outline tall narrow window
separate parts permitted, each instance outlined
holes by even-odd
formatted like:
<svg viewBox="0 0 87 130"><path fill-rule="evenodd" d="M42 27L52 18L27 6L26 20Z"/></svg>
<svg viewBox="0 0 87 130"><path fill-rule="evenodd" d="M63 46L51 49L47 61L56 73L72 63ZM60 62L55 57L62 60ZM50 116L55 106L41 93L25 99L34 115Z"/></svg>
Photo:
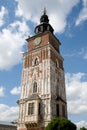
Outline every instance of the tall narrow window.
<svg viewBox="0 0 87 130"><path fill-rule="evenodd" d="M38 61L37 57L34 62L34 65L37 65Z"/></svg>
<svg viewBox="0 0 87 130"><path fill-rule="evenodd" d="M36 93L37 91L37 82L34 82L33 87L33 93Z"/></svg>
<svg viewBox="0 0 87 130"><path fill-rule="evenodd" d="M59 104L57 104L56 107L56 112L58 118L59 116Z"/></svg>
<svg viewBox="0 0 87 130"><path fill-rule="evenodd" d="M30 115L34 114L34 103L29 103L28 106L28 115Z"/></svg>
<svg viewBox="0 0 87 130"><path fill-rule="evenodd" d="M41 115L41 103L39 103L38 106L38 115Z"/></svg>
<svg viewBox="0 0 87 130"><path fill-rule="evenodd" d="M65 117L65 107L66 106L62 105L62 116Z"/></svg>
<svg viewBox="0 0 87 130"><path fill-rule="evenodd" d="M38 28L36 28L36 33L38 33Z"/></svg>
<svg viewBox="0 0 87 130"><path fill-rule="evenodd" d="M35 57L33 61L33 65L35 66L38 65L39 61L39 58L37 57Z"/></svg>
<svg viewBox="0 0 87 130"><path fill-rule="evenodd" d="M59 68L59 63L57 59L56 62L56 68Z"/></svg>

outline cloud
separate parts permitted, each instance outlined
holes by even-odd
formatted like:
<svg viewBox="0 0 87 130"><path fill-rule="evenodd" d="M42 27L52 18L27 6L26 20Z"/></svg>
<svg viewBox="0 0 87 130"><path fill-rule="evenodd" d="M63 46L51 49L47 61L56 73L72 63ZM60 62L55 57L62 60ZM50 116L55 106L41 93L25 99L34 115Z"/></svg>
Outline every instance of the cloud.
<svg viewBox="0 0 87 130"><path fill-rule="evenodd" d="M87 54L85 54L84 59L87 59Z"/></svg>
<svg viewBox="0 0 87 130"><path fill-rule="evenodd" d="M4 26L5 20L5 16L8 12L4 6L2 6L0 12L0 28L3 24Z"/></svg>
<svg viewBox="0 0 87 130"><path fill-rule="evenodd" d="M4 104L0 104L0 121L12 121L16 119L18 119L18 107L13 107L15 106L10 107L10 106Z"/></svg>
<svg viewBox="0 0 87 130"><path fill-rule="evenodd" d="M22 58L22 56L21 52L23 51L23 47L25 44L25 36L26 38L28 31L29 33L29 29L25 21L19 22L21 21L15 21L15 22L10 24L8 27L8 28L3 29L0 33L0 70L7 70L14 66L15 65L21 62Z"/></svg>
<svg viewBox="0 0 87 130"><path fill-rule="evenodd" d="M9 92L14 95L19 95L20 93L21 87L19 86L20 87L15 87Z"/></svg>
<svg viewBox="0 0 87 130"><path fill-rule="evenodd" d="M21 9L19 5L18 5L16 10L15 13L16 16L21 17L23 15L23 11Z"/></svg>
<svg viewBox="0 0 87 130"><path fill-rule="evenodd" d="M83 58L86 59L87 59L87 47L85 47L84 49L83 47L83 51L84 55Z"/></svg>
<svg viewBox="0 0 87 130"><path fill-rule="evenodd" d="M79 15L76 21L76 26L80 25L80 24L86 20L87 20L87 0L83 0L83 6L82 10L81 10Z"/></svg>
<svg viewBox="0 0 87 130"><path fill-rule="evenodd" d="M86 114L87 112L87 81L85 81L86 77L86 74L84 73L78 72L80 73L74 74L66 73L66 89L67 95L68 105L68 109L69 115L77 115Z"/></svg>
<svg viewBox="0 0 87 130"><path fill-rule="evenodd" d="M0 89L0 97L3 97L4 95L4 89L5 91L4 87L1 86Z"/></svg>
<svg viewBox="0 0 87 130"><path fill-rule="evenodd" d="M64 56L69 57L78 57L78 56L83 59L86 60L87 58L87 46L83 47L85 48L81 48L78 50L74 50L70 51L66 54L64 54Z"/></svg>
<svg viewBox="0 0 87 130"><path fill-rule="evenodd" d="M38 23L40 16L41 15L43 14L41 13L43 10L44 6L46 6L48 12L47 13L49 16L51 25L52 25L55 31L56 32L60 33L64 31L67 24L67 17L70 13L74 6L75 7L79 2L79 0L74 0L70 2L69 0L61 1L63 0L50 0L50 2L49 4L49 0L47 0L44 4L44 1L40 0L37 1L37 5L36 5L34 0L32 0L32 2L28 0L26 0L26 2L23 0L15 0L18 2L18 6L16 10L16 15L18 16L22 16L27 20L29 20L35 23L35 24Z"/></svg>
<svg viewBox="0 0 87 130"><path fill-rule="evenodd" d="M87 128L87 122L83 120L81 121L76 123L78 130L83 127Z"/></svg>
<svg viewBox="0 0 87 130"><path fill-rule="evenodd" d="M82 55L82 58L86 60L87 58L87 46L85 46L85 47L80 49L76 55L79 55L81 57Z"/></svg>

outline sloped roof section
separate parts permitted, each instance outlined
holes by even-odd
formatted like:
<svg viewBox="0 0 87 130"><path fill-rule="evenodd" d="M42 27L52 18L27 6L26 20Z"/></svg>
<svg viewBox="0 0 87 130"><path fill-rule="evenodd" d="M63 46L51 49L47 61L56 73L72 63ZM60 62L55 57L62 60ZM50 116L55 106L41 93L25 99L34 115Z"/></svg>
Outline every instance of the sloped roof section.
<svg viewBox="0 0 87 130"><path fill-rule="evenodd" d="M26 101L33 100L41 100L41 99L38 94L33 94L28 98L27 97Z"/></svg>

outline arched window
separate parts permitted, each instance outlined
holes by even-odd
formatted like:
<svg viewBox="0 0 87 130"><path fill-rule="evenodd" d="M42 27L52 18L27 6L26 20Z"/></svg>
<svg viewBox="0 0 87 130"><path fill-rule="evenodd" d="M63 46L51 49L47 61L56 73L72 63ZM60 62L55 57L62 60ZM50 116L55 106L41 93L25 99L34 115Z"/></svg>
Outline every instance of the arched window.
<svg viewBox="0 0 87 130"><path fill-rule="evenodd" d="M38 28L36 28L36 33L38 33Z"/></svg>
<svg viewBox="0 0 87 130"><path fill-rule="evenodd" d="M33 93L36 93L37 91L37 82L34 82L33 87Z"/></svg>
<svg viewBox="0 0 87 130"><path fill-rule="evenodd" d="M36 66L34 65L38 65L39 61L39 58L37 56L33 61L33 65Z"/></svg>
<svg viewBox="0 0 87 130"><path fill-rule="evenodd" d="M38 58L36 57L34 61L34 65L37 65L38 63Z"/></svg>
<svg viewBox="0 0 87 130"><path fill-rule="evenodd" d="M56 68L59 68L59 63L57 59L56 62Z"/></svg>

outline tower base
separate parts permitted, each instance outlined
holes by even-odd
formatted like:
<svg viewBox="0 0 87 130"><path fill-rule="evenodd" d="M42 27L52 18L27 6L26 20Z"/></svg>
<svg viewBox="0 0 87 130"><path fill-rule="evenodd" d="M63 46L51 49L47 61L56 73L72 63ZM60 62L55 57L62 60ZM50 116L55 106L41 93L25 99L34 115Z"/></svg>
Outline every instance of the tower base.
<svg viewBox="0 0 87 130"><path fill-rule="evenodd" d="M18 129L21 130L45 130L45 128L24 128L26 129L22 128L24 129Z"/></svg>

